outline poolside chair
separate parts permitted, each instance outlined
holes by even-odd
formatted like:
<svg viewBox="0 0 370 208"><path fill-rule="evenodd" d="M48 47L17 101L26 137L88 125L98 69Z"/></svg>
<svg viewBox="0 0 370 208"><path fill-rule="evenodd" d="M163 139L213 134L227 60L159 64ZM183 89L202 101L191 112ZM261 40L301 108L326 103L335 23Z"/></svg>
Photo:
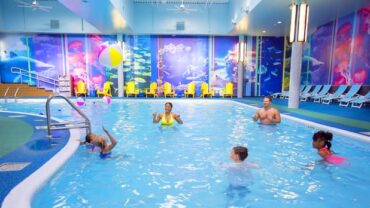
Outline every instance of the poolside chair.
<svg viewBox="0 0 370 208"><path fill-rule="evenodd" d="M135 88L135 83L134 81L131 81L127 82L127 83L125 87L126 97L130 96L131 95L135 96L136 98L137 94L138 96L139 90Z"/></svg>
<svg viewBox="0 0 370 208"><path fill-rule="evenodd" d="M321 98L322 98L326 97L331 87L331 85L324 85L324 87L322 89L317 95L309 97L309 98L314 100L314 102L319 102L319 103L321 102Z"/></svg>
<svg viewBox="0 0 370 208"><path fill-rule="evenodd" d="M165 82L164 85L163 90L165 99L168 95L168 97L174 97L175 95L175 93L173 89L172 90L172 86L169 82Z"/></svg>
<svg viewBox="0 0 370 208"><path fill-rule="evenodd" d="M87 92L87 88L85 82L81 80L79 82L78 80L77 87L73 90L75 91L75 95L77 96L82 95L86 97Z"/></svg>
<svg viewBox="0 0 370 208"><path fill-rule="evenodd" d="M312 92L303 94L300 96L300 100L303 101L307 101L308 98L314 96L318 95L318 92L321 90L322 86L323 85L316 85Z"/></svg>
<svg viewBox="0 0 370 208"><path fill-rule="evenodd" d="M233 84L232 82L228 82L227 84L226 82L226 85L224 89L222 89L223 95L222 95L223 97L228 96L230 96L231 99L233 96Z"/></svg>
<svg viewBox="0 0 370 208"><path fill-rule="evenodd" d="M97 94L98 98L100 96L107 96L111 97L112 96L111 91L111 86L112 82L105 82L103 86L103 88L101 92L100 89L97 89Z"/></svg>
<svg viewBox="0 0 370 208"><path fill-rule="evenodd" d="M311 90L312 86L313 85L308 85L301 91L300 95L306 94ZM279 96L284 99L288 99L289 97L289 91L287 91L286 94Z"/></svg>
<svg viewBox="0 0 370 208"><path fill-rule="evenodd" d="M327 96L321 99L321 102L324 104L329 104L333 101L339 99L343 94L347 88L347 85L340 85L338 89L332 94L330 94Z"/></svg>
<svg viewBox="0 0 370 208"><path fill-rule="evenodd" d="M192 83L189 83L186 90L184 90L184 93L185 97L189 97L190 94L194 99L195 95L195 86L194 82L190 82Z"/></svg>
<svg viewBox="0 0 370 208"><path fill-rule="evenodd" d="M370 91L368 91L368 93L366 95L358 97L358 98L351 101L350 100L351 104L351 107L361 108L362 107L364 103L370 102Z"/></svg>
<svg viewBox="0 0 370 208"><path fill-rule="evenodd" d="M157 90L157 83L155 82L153 82L150 84L150 88L145 88L145 94L147 98L149 96L158 97Z"/></svg>
<svg viewBox="0 0 370 208"><path fill-rule="evenodd" d="M274 93L270 95L270 96L274 98L280 98L278 97L283 98L286 96L290 96L288 95L289 93L289 91L281 91L283 92ZM300 89L300 93L302 93L302 92L305 88L306 86L305 85L301 85Z"/></svg>
<svg viewBox="0 0 370 208"><path fill-rule="evenodd" d="M358 98L360 95L357 94L361 87L361 85L352 85L351 89L346 93L344 97L342 97L337 101L339 102L339 106L343 106L347 107L348 106L350 101Z"/></svg>
<svg viewBox="0 0 370 208"><path fill-rule="evenodd" d="M208 96L211 97L214 95L214 91L212 87L209 91L209 89L208 84L204 82L201 85L201 95L199 96L204 98Z"/></svg>

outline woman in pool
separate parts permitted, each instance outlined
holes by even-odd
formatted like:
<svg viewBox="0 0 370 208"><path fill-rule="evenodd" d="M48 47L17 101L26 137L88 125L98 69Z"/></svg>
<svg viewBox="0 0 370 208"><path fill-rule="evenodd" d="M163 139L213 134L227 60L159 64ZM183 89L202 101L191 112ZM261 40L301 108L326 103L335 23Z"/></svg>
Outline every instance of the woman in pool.
<svg viewBox="0 0 370 208"><path fill-rule="evenodd" d="M331 144L332 139L333 137L332 133L323 131L318 131L313 135L313 139L312 146L318 150L318 154L328 162L334 164L340 164L342 163L347 159L333 154L335 153L331 150L330 149L332 145Z"/></svg>
<svg viewBox="0 0 370 208"><path fill-rule="evenodd" d="M109 156L111 152L110 151L116 146L117 142L116 140L103 126L102 128L105 133L107 134L110 141L110 144L108 143L106 138L102 135L97 135L93 133L90 133L87 135L84 143L88 143L98 147L100 148L100 156L103 158Z"/></svg>
<svg viewBox="0 0 370 208"><path fill-rule="evenodd" d="M175 121L180 124L183 124L183 122L181 119L179 114L172 113L171 111L173 106L171 102L167 102L166 104L165 102L165 113L157 114L158 113L153 113L153 123L157 123L160 122L162 126L171 126L173 125Z"/></svg>

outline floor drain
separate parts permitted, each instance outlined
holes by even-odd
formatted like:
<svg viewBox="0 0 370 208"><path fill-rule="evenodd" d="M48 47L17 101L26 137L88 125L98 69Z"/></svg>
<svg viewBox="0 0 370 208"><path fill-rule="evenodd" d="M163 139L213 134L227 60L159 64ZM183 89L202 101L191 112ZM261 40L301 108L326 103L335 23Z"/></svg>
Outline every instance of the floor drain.
<svg viewBox="0 0 370 208"><path fill-rule="evenodd" d="M10 162L8 163L0 163L0 172L11 171L19 171L23 169L29 165L31 163L29 162Z"/></svg>

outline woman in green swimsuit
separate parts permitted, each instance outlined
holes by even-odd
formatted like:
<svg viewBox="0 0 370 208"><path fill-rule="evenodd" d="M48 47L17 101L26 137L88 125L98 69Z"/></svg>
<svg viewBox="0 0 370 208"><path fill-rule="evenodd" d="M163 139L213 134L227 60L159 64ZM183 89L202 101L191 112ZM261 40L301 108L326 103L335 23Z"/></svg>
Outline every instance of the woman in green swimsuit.
<svg viewBox="0 0 370 208"><path fill-rule="evenodd" d="M181 120L180 115L176 114L171 112L172 108L172 104L171 102L167 102L166 104L165 102L165 113L157 114L158 113L153 113L153 123L158 123L160 122L162 126L171 126L173 125L175 121L180 124L183 124L183 121Z"/></svg>

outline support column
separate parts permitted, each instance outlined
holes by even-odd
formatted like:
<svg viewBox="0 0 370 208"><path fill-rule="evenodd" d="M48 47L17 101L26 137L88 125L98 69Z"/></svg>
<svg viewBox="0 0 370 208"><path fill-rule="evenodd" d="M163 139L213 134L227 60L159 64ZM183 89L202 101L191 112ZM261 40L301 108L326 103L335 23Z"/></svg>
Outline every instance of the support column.
<svg viewBox="0 0 370 208"><path fill-rule="evenodd" d="M243 61L244 63L245 49L244 37L243 35L239 35L238 53L238 65L237 67L238 71L237 88L237 98L242 98L243 96L243 88L244 74Z"/></svg>
<svg viewBox="0 0 370 208"><path fill-rule="evenodd" d="M291 63L290 70L289 94L288 107L289 108L299 108L299 104L300 98L299 99L300 91L301 73L302 61L303 43L301 42L293 42L292 45Z"/></svg>
<svg viewBox="0 0 370 208"><path fill-rule="evenodd" d="M124 85L123 62L119 65L117 69L118 81L118 97L123 97L124 93L123 86ZM117 34L117 40L121 45L123 53L125 53L124 47L123 36L122 34ZM124 54L123 56L125 57ZM125 61L124 59L123 61Z"/></svg>

